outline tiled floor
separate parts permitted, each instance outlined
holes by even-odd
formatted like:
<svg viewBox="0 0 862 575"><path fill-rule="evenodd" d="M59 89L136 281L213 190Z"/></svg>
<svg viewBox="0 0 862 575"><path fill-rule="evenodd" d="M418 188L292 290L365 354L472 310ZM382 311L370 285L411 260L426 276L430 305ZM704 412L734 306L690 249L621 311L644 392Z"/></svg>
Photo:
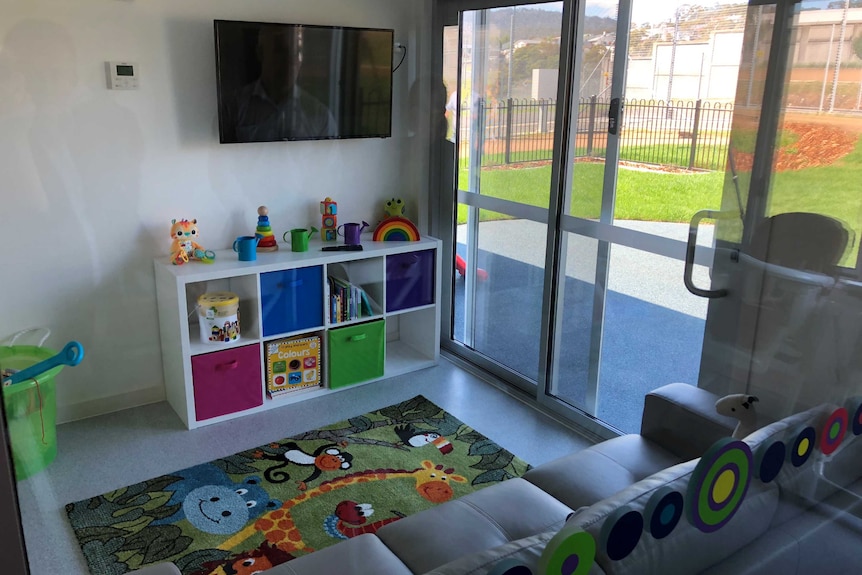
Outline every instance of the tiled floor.
<svg viewBox="0 0 862 575"><path fill-rule="evenodd" d="M83 558L66 517L63 505L146 479L204 462L396 403L421 394L531 464L537 465L588 446L590 442L576 432L534 409L519 399L457 367L444 359L439 366L393 379L345 390L323 397L187 432L167 403L160 403L58 426L58 457L47 470L18 484L21 509L32 575L74 575L88 573Z"/></svg>

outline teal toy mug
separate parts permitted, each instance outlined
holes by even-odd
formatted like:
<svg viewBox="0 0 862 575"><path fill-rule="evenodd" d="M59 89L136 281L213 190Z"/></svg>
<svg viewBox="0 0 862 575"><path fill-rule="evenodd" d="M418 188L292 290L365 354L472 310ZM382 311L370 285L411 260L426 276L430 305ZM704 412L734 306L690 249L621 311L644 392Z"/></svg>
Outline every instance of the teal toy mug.
<svg viewBox="0 0 862 575"><path fill-rule="evenodd" d="M309 230L302 228L296 228L284 233L283 238L286 243L287 241L287 235L290 234L291 251L296 252L303 252L308 251L308 241L312 234L318 230L312 226Z"/></svg>
<svg viewBox="0 0 862 575"><path fill-rule="evenodd" d="M233 242L233 251L237 252L239 261L256 261L257 246L260 238L253 236L240 236Z"/></svg>

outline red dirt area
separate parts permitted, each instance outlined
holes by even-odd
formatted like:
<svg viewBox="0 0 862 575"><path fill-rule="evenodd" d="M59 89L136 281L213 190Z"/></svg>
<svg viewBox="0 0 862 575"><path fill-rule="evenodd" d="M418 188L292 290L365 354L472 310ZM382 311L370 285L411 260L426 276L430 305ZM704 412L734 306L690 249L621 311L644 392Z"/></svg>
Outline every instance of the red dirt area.
<svg viewBox="0 0 862 575"><path fill-rule="evenodd" d="M785 130L798 136L798 140L780 148L777 152L773 167L777 172L800 170L808 168L831 165L848 154L853 150L859 135L837 126L821 123L786 122L783 126ZM745 152L735 152L734 157L738 171L750 171L753 163L753 153Z"/></svg>

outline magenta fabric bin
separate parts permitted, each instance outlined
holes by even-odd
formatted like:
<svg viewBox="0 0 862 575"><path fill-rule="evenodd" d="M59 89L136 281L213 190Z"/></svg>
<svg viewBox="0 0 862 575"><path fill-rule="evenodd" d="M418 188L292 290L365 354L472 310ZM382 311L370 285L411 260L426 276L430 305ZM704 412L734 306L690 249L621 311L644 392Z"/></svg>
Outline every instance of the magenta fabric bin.
<svg viewBox="0 0 862 575"><path fill-rule="evenodd" d="M386 267L386 311L390 312L422 306L434 303L435 281L435 267L434 250L421 251L387 256Z"/></svg>
<svg viewBox="0 0 862 575"><path fill-rule="evenodd" d="M196 422L227 414L234 413L262 405L263 401L263 393L261 367L261 349L259 345L251 345L191 357Z"/></svg>

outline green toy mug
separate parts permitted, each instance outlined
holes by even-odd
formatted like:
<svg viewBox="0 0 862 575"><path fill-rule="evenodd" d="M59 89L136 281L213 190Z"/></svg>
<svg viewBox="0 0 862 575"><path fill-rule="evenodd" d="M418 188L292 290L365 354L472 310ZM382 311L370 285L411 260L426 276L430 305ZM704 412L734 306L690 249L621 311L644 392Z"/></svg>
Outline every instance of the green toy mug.
<svg viewBox="0 0 862 575"><path fill-rule="evenodd" d="M304 228L296 228L284 233L283 240L287 243L287 235L290 234L291 251L296 252L303 252L308 251L308 240L313 233L319 231L315 228L311 227L310 231Z"/></svg>

